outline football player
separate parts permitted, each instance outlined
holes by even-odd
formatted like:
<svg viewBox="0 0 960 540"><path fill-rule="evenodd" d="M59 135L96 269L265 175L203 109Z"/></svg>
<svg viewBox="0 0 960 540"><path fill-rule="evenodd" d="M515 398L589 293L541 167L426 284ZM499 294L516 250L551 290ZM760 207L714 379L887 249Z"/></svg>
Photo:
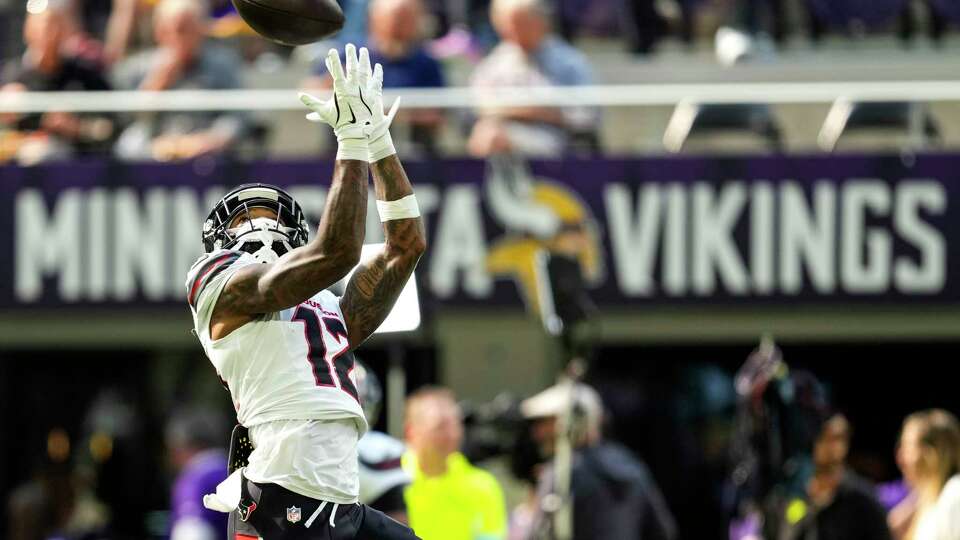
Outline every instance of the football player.
<svg viewBox="0 0 960 540"><path fill-rule="evenodd" d="M398 106L383 114L381 65L372 70L367 50L345 46L346 70L335 49L325 59L334 81L334 96L326 102L301 93L302 102L313 111L306 118L331 125L338 140L337 158L324 213L315 238L308 242L306 225L299 205L284 190L265 184L247 184L234 189L218 203L203 226L204 255L188 273L187 288L197 336L232 398L251 450L248 456L231 456L231 465L243 464L203 501L206 506L231 513L229 539L343 539L364 538L415 539L413 531L359 502L357 441L367 428L353 376L353 351L384 321L425 249L425 234L413 190L398 159L388 129ZM326 289L344 277L359 261L364 234L368 173L372 171L378 208L386 237L383 253L357 267L341 298Z"/></svg>

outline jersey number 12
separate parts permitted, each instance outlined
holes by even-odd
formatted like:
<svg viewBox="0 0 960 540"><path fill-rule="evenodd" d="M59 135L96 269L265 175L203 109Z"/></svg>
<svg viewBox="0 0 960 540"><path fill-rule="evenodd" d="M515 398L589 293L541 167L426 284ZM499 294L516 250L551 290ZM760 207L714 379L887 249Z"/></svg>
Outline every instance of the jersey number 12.
<svg viewBox="0 0 960 540"><path fill-rule="evenodd" d="M305 335L308 347L307 358L312 368L312 372L317 385L321 387L336 387L341 389L359 402L358 392L349 375L354 367L354 357L349 351L349 346L345 325L339 319L331 317L322 317L313 309L303 306L298 306L291 320L303 322ZM328 350L323 337L324 332L331 336L341 347L337 350Z"/></svg>

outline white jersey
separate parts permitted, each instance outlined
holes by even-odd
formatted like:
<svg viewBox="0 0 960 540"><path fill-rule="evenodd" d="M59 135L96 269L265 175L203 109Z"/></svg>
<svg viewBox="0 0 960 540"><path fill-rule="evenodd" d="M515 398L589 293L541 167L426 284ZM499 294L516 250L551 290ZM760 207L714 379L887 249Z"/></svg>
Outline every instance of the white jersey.
<svg viewBox="0 0 960 540"><path fill-rule="evenodd" d="M204 256L191 269L186 284L197 336L221 380L230 392L239 423L249 428L255 448L245 475L253 481L275 483L305 496L342 503L355 502L358 490L356 475L356 443L367 427L352 375L354 361L347 339L347 332L338 297L326 290L295 307L279 312L266 314L218 340L210 339L209 326L213 310L226 283L239 268L259 262L251 254L219 249ZM322 440L337 440L337 446L315 444ZM344 425L352 426L356 436L344 432ZM278 456L294 456L293 461Z"/></svg>

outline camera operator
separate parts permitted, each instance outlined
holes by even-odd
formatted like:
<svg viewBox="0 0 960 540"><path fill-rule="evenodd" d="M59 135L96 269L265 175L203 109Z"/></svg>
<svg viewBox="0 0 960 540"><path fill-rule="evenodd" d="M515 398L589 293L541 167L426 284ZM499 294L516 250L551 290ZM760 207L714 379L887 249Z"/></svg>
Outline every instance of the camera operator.
<svg viewBox="0 0 960 540"><path fill-rule="evenodd" d="M602 438L603 409L598 392L584 384L576 383L572 388L568 385L556 385L524 401L521 405L522 414L531 421L532 436L538 443L542 457L550 459L554 454L559 418L568 407L572 413L570 419L573 453L570 475L570 495L572 500L573 540L604 540L637 539L649 540L672 539L676 537L676 524L646 465L622 446ZM554 538L549 501L557 481L553 465L546 465L541 474L538 487L539 511L531 538Z"/></svg>

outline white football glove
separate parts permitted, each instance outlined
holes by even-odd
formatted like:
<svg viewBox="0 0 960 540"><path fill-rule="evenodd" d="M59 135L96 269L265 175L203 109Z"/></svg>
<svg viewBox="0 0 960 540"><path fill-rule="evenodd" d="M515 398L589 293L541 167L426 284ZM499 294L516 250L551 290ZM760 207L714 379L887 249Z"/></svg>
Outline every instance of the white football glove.
<svg viewBox="0 0 960 540"><path fill-rule="evenodd" d="M333 80L333 97L325 101L306 93L299 93L300 100L313 111L305 117L312 122L323 122L332 126L338 141L337 159L352 159L365 161L369 158L367 129L371 123L372 109L364 99L364 91L372 77L368 50L362 47L358 60L356 47L352 44L345 45L346 72L343 67L337 50L332 48L324 61Z"/></svg>
<svg viewBox="0 0 960 540"><path fill-rule="evenodd" d="M383 67L378 63L375 67L367 85L365 96L371 108L371 115L370 122L363 128L369 139L369 162L373 163L396 153L389 128L399 108L400 98L396 99L389 112L384 116L382 89L383 85Z"/></svg>

